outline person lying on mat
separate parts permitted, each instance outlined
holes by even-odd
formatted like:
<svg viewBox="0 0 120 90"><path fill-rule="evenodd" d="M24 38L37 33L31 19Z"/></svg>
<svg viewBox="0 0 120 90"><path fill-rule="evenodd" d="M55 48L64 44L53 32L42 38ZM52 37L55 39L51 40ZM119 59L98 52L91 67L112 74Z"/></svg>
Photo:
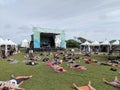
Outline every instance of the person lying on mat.
<svg viewBox="0 0 120 90"><path fill-rule="evenodd" d="M60 65L54 64L51 66L55 71L60 72L65 72L66 70L62 67Z"/></svg>
<svg viewBox="0 0 120 90"><path fill-rule="evenodd" d="M78 70L86 70L88 69L84 66L82 66L80 65L75 63L71 63L70 65L69 63L70 68L74 68Z"/></svg>
<svg viewBox="0 0 120 90"><path fill-rule="evenodd" d="M114 87L119 88L120 88L120 81L119 81L117 76L116 75L114 81L108 81L104 78L103 77L103 82Z"/></svg>
<svg viewBox="0 0 120 90"><path fill-rule="evenodd" d="M77 86L74 82L73 85L77 90L97 90L92 86L91 85L91 81L89 81L88 85L84 86Z"/></svg>
<svg viewBox="0 0 120 90"><path fill-rule="evenodd" d="M19 87L24 81L29 79L33 76L18 76L16 77L12 76L12 78L10 80L6 81L0 81L0 88L3 88L0 90L26 90L24 89Z"/></svg>

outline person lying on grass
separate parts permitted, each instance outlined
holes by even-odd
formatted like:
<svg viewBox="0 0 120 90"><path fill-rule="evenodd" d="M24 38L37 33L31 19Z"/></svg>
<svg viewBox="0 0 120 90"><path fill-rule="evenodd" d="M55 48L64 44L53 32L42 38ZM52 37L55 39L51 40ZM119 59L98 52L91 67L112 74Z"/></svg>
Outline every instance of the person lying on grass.
<svg viewBox="0 0 120 90"><path fill-rule="evenodd" d="M53 63L55 64L59 64L57 65L61 64L58 59L53 59Z"/></svg>
<svg viewBox="0 0 120 90"><path fill-rule="evenodd" d="M78 64L72 63L73 64L69 64L70 68L73 68L79 70L86 70L88 69L84 66L82 66Z"/></svg>
<svg viewBox="0 0 120 90"><path fill-rule="evenodd" d="M73 85L76 89L77 90L97 90L92 86L91 85L91 81L89 81L88 85L84 86L77 86L74 82Z"/></svg>
<svg viewBox="0 0 120 90"><path fill-rule="evenodd" d="M22 84L23 84L24 81L29 79L33 76L19 76L15 77L12 75L11 79L7 81L0 81L0 90L26 90L23 88L18 87Z"/></svg>
<svg viewBox="0 0 120 90"><path fill-rule="evenodd" d="M60 65L54 64L51 66L53 68L55 72L66 72L66 70L62 67Z"/></svg>
<svg viewBox="0 0 120 90"><path fill-rule="evenodd" d="M69 60L68 65L69 63L70 68L73 68L79 70L86 70L88 69L84 66L82 66L76 63L75 60Z"/></svg>
<svg viewBox="0 0 120 90"><path fill-rule="evenodd" d="M33 60L37 60L36 61L41 59L42 58L38 55L37 55L33 57Z"/></svg>
<svg viewBox="0 0 120 90"><path fill-rule="evenodd" d="M106 62L101 62L101 65L112 66L118 66L118 64L116 63L110 62L112 61L108 61Z"/></svg>
<svg viewBox="0 0 120 90"><path fill-rule="evenodd" d="M120 88L120 81L119 81L117 76L116 75L114 81L108 81L104 78L103 77L103 82L114 87L119 88Z"/></svg>
<svg viewBox="0 0 120 90"><path fill-rule="evenodd" d="M28 60L30 61L26 61L25 64L28 65L34 66L38 64L39 63L33 60Z"/></svg>

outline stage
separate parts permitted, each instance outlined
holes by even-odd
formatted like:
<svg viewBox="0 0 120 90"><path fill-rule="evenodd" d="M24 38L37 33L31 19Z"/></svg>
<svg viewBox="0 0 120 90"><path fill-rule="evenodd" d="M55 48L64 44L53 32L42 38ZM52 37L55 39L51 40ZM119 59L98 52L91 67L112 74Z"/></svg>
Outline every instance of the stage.
<svg viewBox="0 0 120 90"><path fill-rule="evenodd" d="M54 29L48 29L44 28L34 27L33 30L33 34L31 35L31 39L30 48L36 51L36 50L39 51L47 51L45 50L50 51L54 51L59 49L59 50L67 48L66 47L65 37L65 33L62 29L62 31Z"/></svg>

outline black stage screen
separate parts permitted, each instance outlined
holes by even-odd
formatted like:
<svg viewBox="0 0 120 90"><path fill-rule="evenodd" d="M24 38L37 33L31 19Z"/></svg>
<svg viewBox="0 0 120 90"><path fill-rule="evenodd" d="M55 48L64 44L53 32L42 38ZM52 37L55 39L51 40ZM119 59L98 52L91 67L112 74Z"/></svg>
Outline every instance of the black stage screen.
<svg viewBox="0 0 120 90"><path fill-rule="evenodd" d="M55 47L55 35L56 35L58 34L50 33L40 33L40 37L41 47Z"/></svg>

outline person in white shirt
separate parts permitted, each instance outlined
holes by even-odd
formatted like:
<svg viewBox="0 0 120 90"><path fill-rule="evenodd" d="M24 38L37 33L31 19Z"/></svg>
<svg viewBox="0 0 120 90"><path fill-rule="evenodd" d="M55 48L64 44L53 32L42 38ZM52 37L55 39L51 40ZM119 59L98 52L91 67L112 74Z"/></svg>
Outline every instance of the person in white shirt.
<svg viewBox="0 0 120 90"><path fill-rule="evenodd" d="M2 90L26 90L24 89L19 87L24 81L31 78L33 76L19 76L15 77L11 76L13 77L9 80L7 81L0 81L0 88L2 88Z"/></svg>

